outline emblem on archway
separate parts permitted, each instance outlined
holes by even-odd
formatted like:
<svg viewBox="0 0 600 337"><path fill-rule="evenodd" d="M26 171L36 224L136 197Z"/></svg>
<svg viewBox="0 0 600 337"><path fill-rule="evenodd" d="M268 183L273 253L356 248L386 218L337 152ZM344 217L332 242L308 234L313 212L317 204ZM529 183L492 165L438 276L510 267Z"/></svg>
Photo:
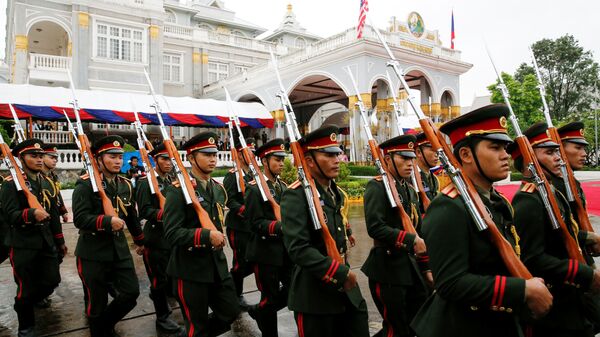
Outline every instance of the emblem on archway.
<svg viewBox="0 0 600 337"><path fill-rule="evenodd" d="M419 13L415 12L411 12L408 17L407 21L409 30L412 35L417 38L421 38L423 35L425 31L424 21L423 20Z"/></svg>

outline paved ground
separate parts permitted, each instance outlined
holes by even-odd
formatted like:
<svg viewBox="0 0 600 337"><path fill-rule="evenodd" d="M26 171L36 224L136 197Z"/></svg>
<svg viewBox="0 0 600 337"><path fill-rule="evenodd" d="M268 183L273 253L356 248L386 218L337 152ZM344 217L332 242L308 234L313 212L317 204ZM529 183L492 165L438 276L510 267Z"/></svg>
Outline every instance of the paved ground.
<svg viewBox="0 0 600 337"><path fill-rule="evenodd" d="M89 337L86 320L83 311L83 295L81 283L76 271L73 253L77 238L77 231L71 222L64 226L65 236L70 252L61 266L62 283L51 297L52 303L51 308L37 310L38 327L37 332L41 336ZM122 336L133 337L169 336L165 334L157 334L154 325L154 308L148 296L149 290L149 283L140 257L133 255L140 284L141 293L136 308L116 327ZM368 288L366 277L358 269L365 259L372 244L366 233L364 222L362 205L354 205L350 211L350 218L358 243L350 252L350 263L359 277L360 286L368 304L371 334L379 330L381 323L381 318L372 301ZM16 315L12 309L15 286L10 265L6 262L0 265L0 336L15 336L17 328ZM233 330L222 336L238 336L242 337L261 336L255 322L244 312L233 326ZM291 312L282 309L279 314L279 324L280 336L297 336L295 325ZM248 277L245 282L244 295L250 304L258 302L259 296L253 277ZM600 231L600 217L591 217L596 231ZM181 323L183 322L179 309L174 309L174 318ZM70 204L70 191L65 191L66 204ZM595 178L600 179L600 172L595 172L587 180ZM229 262L231 263L231 250L226 247ZM176 308L176 302L172 302L173 307Z"/></svg>

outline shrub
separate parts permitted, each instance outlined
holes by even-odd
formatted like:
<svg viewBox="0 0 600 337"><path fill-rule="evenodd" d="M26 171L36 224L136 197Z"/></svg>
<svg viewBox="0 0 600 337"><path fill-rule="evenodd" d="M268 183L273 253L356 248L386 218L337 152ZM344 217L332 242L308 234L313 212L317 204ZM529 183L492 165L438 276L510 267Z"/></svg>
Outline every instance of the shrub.
<svg viewBox="0 0 600 337"><path fill-rule="evenodd" d="M297 170L295 166L291 162L290 158L285 158L284 163L284 167L280 175L280 177L286 184L290 184L297 180Z"/></svg>
<svg viewBox="0 0 600 337"><path fill-rule="evenodd" d="M357 165L353 164L348 164L347 166L350 172L350 175L355 176L374 176L378 175L378 173L376 167L372 165L368 166Z"/></svg>

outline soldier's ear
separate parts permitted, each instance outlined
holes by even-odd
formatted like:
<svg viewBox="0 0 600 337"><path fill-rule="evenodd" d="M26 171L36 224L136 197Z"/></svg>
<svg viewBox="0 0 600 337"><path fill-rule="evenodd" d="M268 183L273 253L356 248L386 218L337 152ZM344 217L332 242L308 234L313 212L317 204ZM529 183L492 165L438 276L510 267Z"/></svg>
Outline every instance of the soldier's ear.
<svg viewBox="0 0 600 337"><path fill-rule="evenodd" d="M459 149L459 155L461 163L473 163L474 161L473 152L472 154L471 148L467 146L464 146Z"/></svg>

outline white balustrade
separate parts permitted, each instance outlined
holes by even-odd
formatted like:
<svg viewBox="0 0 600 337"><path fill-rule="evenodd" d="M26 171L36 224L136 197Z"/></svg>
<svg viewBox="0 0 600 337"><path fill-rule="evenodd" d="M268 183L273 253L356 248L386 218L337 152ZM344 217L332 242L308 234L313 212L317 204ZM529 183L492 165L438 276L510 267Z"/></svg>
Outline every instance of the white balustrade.
<svg viewBox="0 0 600 337"><path fill-rule="evenodd" d="M72 138L72 133L68 131L63 131L33 130L33 137L41 140L46 143L53 144L66 144L74 142Z"/></svg>
<svg viewBox="0 0 600 337"><path fill-rule="evenodd" d="M194 28L189 26L184 26L171 23L165 23L164 30L164 36L169 37L187 40L192 40L194 34Z"/></svg>
<svg viewBox="0 0 600 337"><path fill-rule="evenodd" d="M39 54L34 54L30 54L30 59L29 68L39 70L65 70L71 68L71 57L67 57L51 55Z"/></svg>

